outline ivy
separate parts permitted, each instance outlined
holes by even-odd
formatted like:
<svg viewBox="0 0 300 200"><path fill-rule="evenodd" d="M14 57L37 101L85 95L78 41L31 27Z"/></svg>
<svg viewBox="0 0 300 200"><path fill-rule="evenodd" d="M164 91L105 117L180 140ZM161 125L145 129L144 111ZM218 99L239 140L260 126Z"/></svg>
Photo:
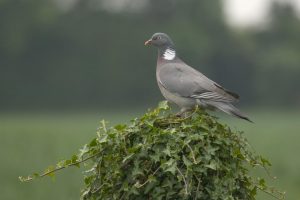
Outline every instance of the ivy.
<svg viewBox="0 0 300 200"><path fill-rule="evenodd" d="M45 176L53 176L56 171L72 166L79 166L85 162L89 168L84 174L85 187L82 192L82 199L100 200L123 199L150 199L161 200L169 199L228 200L243 199L254 200L258 190L265 192L277 199L284 199L284 193L268 186L263 178L250 175L250 169L258 167L264 168L269 176L268 169L271 165L269 161L254 152L241 132L233 132L229 127L218 122L216 118L212 117L203 110L197 109L189 116L185 118L180 118L168 113L170 109L166 101L162 101L156 109L150 110L141 117L132 120L127 124L122 124L107 128L107 121L102 121L97 133L97 137L80 149L78 155L74 155L68 160L61 161L55 166L51 166L41 174L35 173L31 176L19 178L22 182Z"/></svg>

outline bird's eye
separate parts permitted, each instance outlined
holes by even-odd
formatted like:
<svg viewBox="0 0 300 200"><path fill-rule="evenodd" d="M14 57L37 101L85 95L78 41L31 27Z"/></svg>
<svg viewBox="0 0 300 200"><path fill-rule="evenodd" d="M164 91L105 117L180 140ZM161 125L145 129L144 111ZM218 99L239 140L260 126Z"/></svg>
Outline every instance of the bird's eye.
<svg viewBox="0 0 300 200"><path fill-rule="evenodd" d="M159 36L155 36L151 39L154 40L160 40L162 38Z"/></svg>

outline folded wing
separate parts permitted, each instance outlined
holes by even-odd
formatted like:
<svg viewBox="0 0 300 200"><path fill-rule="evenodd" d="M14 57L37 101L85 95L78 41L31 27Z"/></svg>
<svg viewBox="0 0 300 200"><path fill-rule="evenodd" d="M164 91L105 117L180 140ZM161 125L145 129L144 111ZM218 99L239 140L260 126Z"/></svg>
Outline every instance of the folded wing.
<svg viewBox="0 0 300 200"><path fill-rule="evenodd" d="M189 66L183 63L168 63L160 67L158 71L158 80L161 85L166 89L174 94L184 97L188 97L192 98L212 101L229 102L234 102L238 101L239 97L238 95L234 93L227 90L218 84L211 80L201 73Z"/></svg>

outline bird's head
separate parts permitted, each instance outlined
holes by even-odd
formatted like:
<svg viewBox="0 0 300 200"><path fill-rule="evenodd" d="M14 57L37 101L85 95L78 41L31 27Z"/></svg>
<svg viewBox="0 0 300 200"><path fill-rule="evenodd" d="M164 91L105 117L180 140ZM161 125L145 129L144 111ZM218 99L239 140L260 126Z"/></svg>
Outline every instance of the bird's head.
<svg viewBox="0 0 300 200"><path fill-rule="evenodd" d="M145 45L151 45L155 46L159 48L163 48L167 47L174 46L174 44L170 37L167 34L163 33L155 33L150 39L145 42Z"/></svg>

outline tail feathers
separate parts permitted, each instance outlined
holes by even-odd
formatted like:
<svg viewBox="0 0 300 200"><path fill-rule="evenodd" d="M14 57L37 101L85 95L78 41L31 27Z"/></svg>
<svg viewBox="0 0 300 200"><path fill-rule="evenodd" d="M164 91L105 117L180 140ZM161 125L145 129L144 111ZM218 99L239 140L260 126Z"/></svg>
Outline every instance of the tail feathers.
<svg viewBox="0 0 300 200"><path fill-rule="evenodd" d="M233 116L246 120L252 123L255 123L248 118L248 117L243 114L235 107L231 104L226 103L222 102L210 102L209 104L226 113Z"/></svg>

